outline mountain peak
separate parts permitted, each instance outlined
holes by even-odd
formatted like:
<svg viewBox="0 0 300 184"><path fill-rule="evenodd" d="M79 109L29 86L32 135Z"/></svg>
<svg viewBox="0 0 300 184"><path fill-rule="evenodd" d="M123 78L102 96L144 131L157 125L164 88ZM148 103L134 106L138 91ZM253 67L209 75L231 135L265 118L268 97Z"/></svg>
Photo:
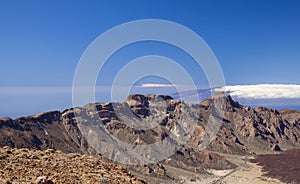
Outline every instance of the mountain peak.
<svg viewBox="0 0 300 184"><path fill-rule="evenodd" d="M220 107L222 109L226 109L230 111L233 111L234 108L238 108L242 106L238 103L239 102L233 100L231 96L228 94L222 93L218 93L213 96L201 102L200 103L201 106L207 109L207 108L212 106L213 104L216 107Z"/></svg>
<svg viewBox="0 0 300 184"><path fill-rule="evenodd" d="M163 95L149 94L145 95L141 94L130 94L127 98L127 100L135 100L141 102L152 100L162 100L166 101L169 100L173 100L173 97L172 97L168 95Z"/></svg>

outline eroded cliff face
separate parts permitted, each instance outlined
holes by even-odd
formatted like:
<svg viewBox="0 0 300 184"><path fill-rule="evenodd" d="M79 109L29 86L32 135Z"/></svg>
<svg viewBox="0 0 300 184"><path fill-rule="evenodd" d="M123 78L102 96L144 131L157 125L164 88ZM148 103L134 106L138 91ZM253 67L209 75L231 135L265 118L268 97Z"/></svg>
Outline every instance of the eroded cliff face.
<svg viewBox="0 0 300 184"><path fill-rule="evenodd" d="M6 146L22 148L26 148L43 149L52 148L60 150L64 152L80 152L81 150L80 146L72 139L68 130L63 121L62 114L60 111L54 111L50 112L42 113L37 115L18 118L13 120L8 118L0 119L0 146Z"/></svg>
<svg viewBox="0 0 300 184"><path fill-rule="evenodd" d="M113 143L118 144L127 143L131 145L147 145L168 139L175 142L176 147L175 154L161 161L161 163L192 170L205 171L200 168L216 168L221 167L225 169L236 167L215 152L235 154L255 154L283 150L300 146L300 113L296 111L278 111L264 107L252 108L241 105L226 94L218 94L198 104L189 104L165 95L130 95L124 102L116 103L92 103L84 106L67 109L63 111L53 111L16 119L4 118L0 119L0 146L7 146L21 148L31 148L44 150L51 148L67 153L73 152L89 154L98 154L93 141L111 136L121 141ZM90 131L86 127L97 129L98 137L94 137L95 140L88 140L87 135ZM211 136L212 141L207 147L206 151L200 151L199 147L204 144L207 135ZM151 168L159 168L159 173L164 173L163 166L154 164ZM220 125L215 127L209 127L209 121L213 121L213 125ZM215 137L214 134L213 128L218 128ZM108 152L110 148L105 148Z"/></svg>
<svg viewBox="0 0 300 184"><path fill-rule="evenodd" d="M263 153L275 151L282 149L288 149L300 146L299 138L300 134L299 123L299 117L300 113L297 111L283 111L279 112L274 109L269 109L265 107L258 107L254 109L246 106L243 106L232 100L230 96L223 95L227 102L227 109L223 117L223 123L216 139L210 144L210 149L222 152L243 154L244 153Z"/></svg>

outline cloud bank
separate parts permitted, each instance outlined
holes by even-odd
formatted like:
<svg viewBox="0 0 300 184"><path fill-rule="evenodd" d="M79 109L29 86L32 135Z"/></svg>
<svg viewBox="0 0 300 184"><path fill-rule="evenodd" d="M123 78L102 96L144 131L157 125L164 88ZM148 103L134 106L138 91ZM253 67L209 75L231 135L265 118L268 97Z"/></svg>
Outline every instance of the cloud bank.
<svg viewBox="0 0 300 184"><path fill-rule="evenodd" d="M139 86L136 87L145 88L154 88L155 87L156 88L161 87L159 88L164 87L175 87L175 85L171 84L162 84L152 83L148 83L146 84L142 84Z"/></svg>
<svg viewBox="0 0 300 184"><path fill-rule="evenodd" d="M241 85L227 86L221 89L217 89L224 91L232 96L239 98L243 98L262 99L277 99L284 98L289 99L296 98L300 98L300 85L292 84L258 84L256 85Z"/></svg>

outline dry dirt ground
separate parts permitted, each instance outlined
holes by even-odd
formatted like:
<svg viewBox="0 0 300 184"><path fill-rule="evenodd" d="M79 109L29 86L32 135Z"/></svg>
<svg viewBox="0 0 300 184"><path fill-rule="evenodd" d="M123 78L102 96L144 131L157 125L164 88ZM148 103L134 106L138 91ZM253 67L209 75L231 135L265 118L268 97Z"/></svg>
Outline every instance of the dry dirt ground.
<svg viewBox="0 0 300 184"><path fill-rule="evenodd" d="M257 163L263 167L263 170L266 174L266 176L273 177L277 178L284 182L294 184L299 184L300 182L300 149L291 149L293 150L288 150L283 152L279 154L275 154L261 155L258 156L252 161Z"/></svg>
<svg viewBox="0 0 300 184"><path fill-rule="evenodd" d="M185 183L189 183L193 184L197 183L210 184L242 184L240 183L247 184L278 184L282 183L279 180L270 178L264 176L264 172L262 171L262 167L257 165L258 164L248 162L249 158L243 157L245 156L229 155L222 155L230 161L234 163L239 167L233 170L206 170L212 175L206 176L204 178L204 176L196 178L196 180L187 179Z"/></svg>
<svg viewBox="0 0 300 184"><path fill-rule="evenodd" d="M236 170L207 170L208 174L198 174L177 168L172 167L168 166L165 166L168 175L175 180L164 180L164 179L145 177L146 181L150 183L165 183L169 184L173 183L190 184L245 184L278 184L282 183L278 180L263 175L266 174L262 171L262 167L255 163L248 162L248 159L252 159L244 156L221 154L228 160L239 166Z"/></svg>
<svg viewBox="0 0 300 184"><path fill-rule="evenodd" d="M221 173L220 175L221 175L219 179L215 183L237 184L241 183L245 184L249 183L250 184L277 184L281 183L279 180L271 178L264 176L265 173L263 172L262 167L254 163L249 162L249 160L253 159L253 157L242 156L232 155L222 155L224 156L230 161L236 164L239 167L235 170L229 171L225 171L225 173ZM211 172L217 176L218 172L215 171Z"/></svg>

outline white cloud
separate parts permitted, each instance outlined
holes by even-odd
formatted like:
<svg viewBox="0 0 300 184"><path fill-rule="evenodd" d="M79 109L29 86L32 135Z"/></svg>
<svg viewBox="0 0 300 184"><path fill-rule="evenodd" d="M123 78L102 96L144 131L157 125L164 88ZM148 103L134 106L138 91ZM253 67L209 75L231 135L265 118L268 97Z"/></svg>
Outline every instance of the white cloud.
<svg viewBox="0 0 300 184"><path fill-rule="evenodd" d="M289 98L287 99L294 98L300 98L300 85L292 84L259 84L255 85L241 85L227 86L221 89L223 90L232 96L239 98L244 98L263 99L270 99Z"/></svg>
<svg viewBox="0 0 300 184"><path fill-rule="evenodd" d="M155 88L162 87L175 87L175 85L171 84L159 84L153 83L150 83L146 84L142 84L139 86L136 87L147 88L148 88L157 87Z"/></svg>

